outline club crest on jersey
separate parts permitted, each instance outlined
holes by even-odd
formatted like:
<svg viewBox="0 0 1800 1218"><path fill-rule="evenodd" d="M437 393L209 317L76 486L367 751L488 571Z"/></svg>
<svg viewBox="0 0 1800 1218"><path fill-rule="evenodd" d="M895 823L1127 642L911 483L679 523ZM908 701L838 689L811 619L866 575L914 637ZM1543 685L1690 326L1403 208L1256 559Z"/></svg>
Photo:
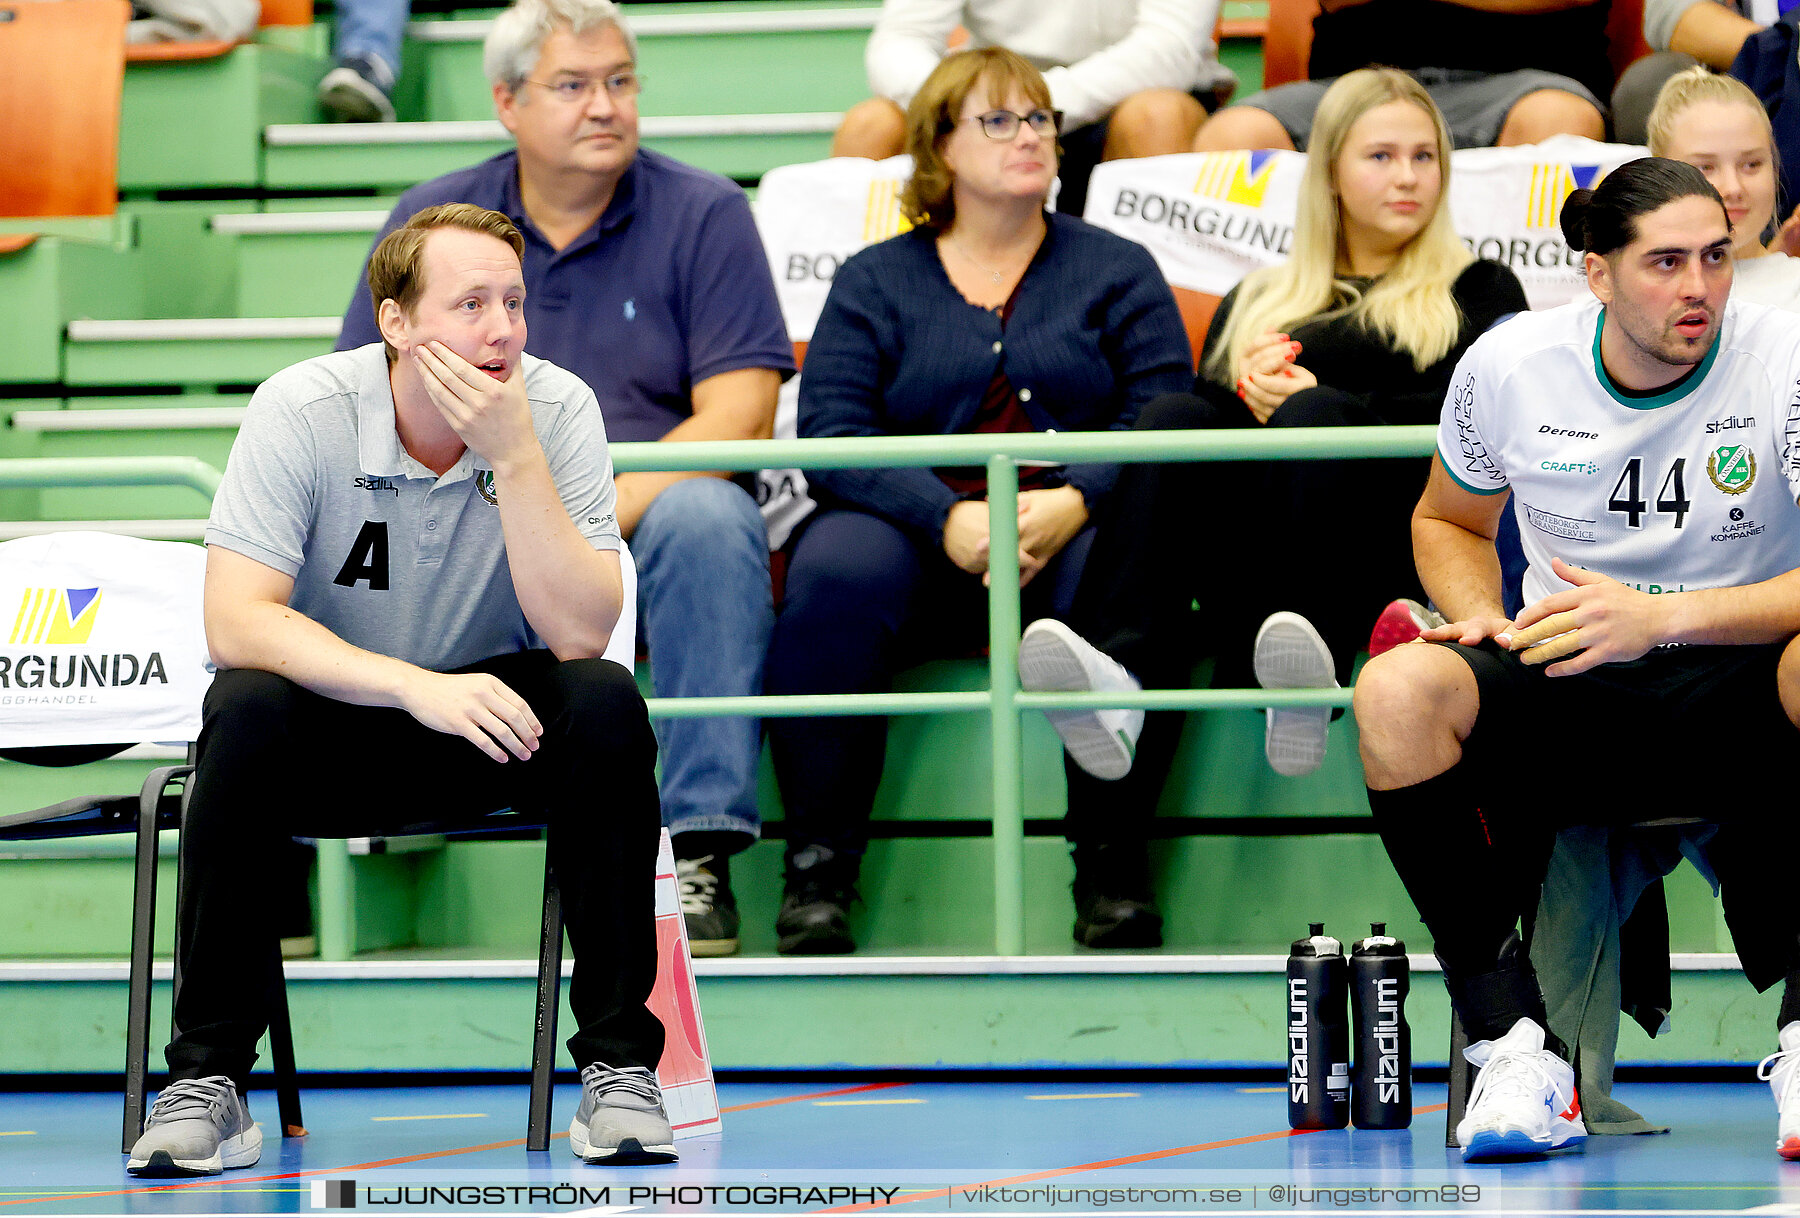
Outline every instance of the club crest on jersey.
<svg viewBox="0 0 1800 1218"><path fill-rule="evenodd" d="M1754 483L1756 472L1755 458L1749 445L1730 445L1716 448L1708 455L1707 472L1710 480L1723 493L1737 495L1747 492Z"/></svg>
<svg viewBox="0 0 1800 1218"><path fill-rule="evenodd" d="M478 470L475 479L475 489L482 499L491 505L497 506L497 495L494 488L494 476L492 470Z"/></svg>

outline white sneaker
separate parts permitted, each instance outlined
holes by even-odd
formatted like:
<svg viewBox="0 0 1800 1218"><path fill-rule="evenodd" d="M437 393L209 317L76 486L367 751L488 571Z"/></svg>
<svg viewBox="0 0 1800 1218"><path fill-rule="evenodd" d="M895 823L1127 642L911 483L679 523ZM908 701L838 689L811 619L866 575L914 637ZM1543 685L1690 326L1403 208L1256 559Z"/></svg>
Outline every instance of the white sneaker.
<svg viewBox="0 0 1800 1218"><path fill-rule="evenodd" d="M1314 626L1305 617L1286 611L1271 614L1260 627L1254 645L1254 671L1260 685L1265 689L1338 688L1332 654ZM1265 750L1270 766L1283 776L1302 776L1316 771L1324 760L1330 717L1330 707L1270 708L1266 713Z"/></svg>
<svg viewBox="0 0 1800 1218"><path fill-rule="evenodd" d="M1779 1116L1777 1152L1784 1159L1793 1160L1800 1159L1800 1067L1800 1020L1787 1024L1779 1033L1780 1050L1764 1059L1758 1066L1757 1077L1769 1082L1778 1106Z"/></svg>
<svg viewBox="0 0 1800 1218"><path fill-rule="evenodd" d="M1473 1043L1464 1050L1464 1057L1480 1071L1456 1134L1465 1162L1524 1157L1582 1145L1586 1136L1571 1066L1544 1048L1545 1032L1534 1020L1522 1018L1500 1039Z"/></svg>
<svg viewBox="0 0 1800 1218"><path fill-rule="evenodd" d="M1131 673L1059 621L1042 618L1026 627L1021 636L1018 659L1021 688L1033 692L1139 692L1142 685ZM1145 715L1142 709L1046 710L1047 718L1075 763L1092 776L1112 782L1129 774Z"/></svg>
<svg viewBox="0 0 1800 1218"><path fill-rule="evenodd" d="M129 1154L126 1171L133 1176L155 1177L220 1174L224 1169L251 1166L259 1161L262 1139L231 1079L222 1075L198 1079L173 1080L163 1089L149 1111L144 1129Z"/></svg>

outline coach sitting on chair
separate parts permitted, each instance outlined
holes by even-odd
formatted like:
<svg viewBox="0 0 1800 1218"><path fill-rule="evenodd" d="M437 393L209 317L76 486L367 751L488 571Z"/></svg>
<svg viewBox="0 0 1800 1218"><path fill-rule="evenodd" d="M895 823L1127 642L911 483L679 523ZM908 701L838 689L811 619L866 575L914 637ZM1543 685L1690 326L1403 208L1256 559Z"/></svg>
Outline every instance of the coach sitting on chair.
<svg viewBox="0 0 1800 1218"><path fill-rule="evenodd" d="M589 1162L659 1162L676 1158L655 1077L664 1031L645 1004L655 979L654 866L659 830L654 738L632 674L601 657L622 608L620 543L606 435L591 390L574 376L526 353L521 235L502 214L452 203L423 210L378 246L368 272L383 342L309 360L275 375L258 389L236 439L206 532L205 635L220 671L206 698L193 787L181 837L176 1036L165 1052L171 1074L127 1163L133 1175L211 1174L256 1163L262 1142L241 1098L268 1013L277 942L255 914L281 841L294 834L344 836L395 831L424 817L526 807L543 813L577 963L569 998L579 1029L568 1043L584 1085L570 1146Z"/></svg>

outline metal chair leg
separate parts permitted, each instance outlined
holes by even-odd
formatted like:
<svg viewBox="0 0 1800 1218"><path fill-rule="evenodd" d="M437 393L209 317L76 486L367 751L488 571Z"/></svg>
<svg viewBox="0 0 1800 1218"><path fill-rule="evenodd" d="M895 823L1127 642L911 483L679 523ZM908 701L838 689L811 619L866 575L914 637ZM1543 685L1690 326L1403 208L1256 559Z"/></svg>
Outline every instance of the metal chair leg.
<svg viewBox="0 0 1800 1218"><path fill-rule="evenodd" d="M271 1060L276 1086L279 1117L284 1137L303 1137L308 1133L304 1127L297 1078L289 1004L284 971L277 946L272 981L273 989L269 1002L270 1017L269 1032Z"/></svg>
<svg viewBox="0 0 1800 1218"><path fill-rule="evenodd" d="M552 1086L556 1052L555 1040L558 1016L563 929L561 891L547 857L546 865L537 991L537 1006L531 1070L527 1150L543 1151L548 1149L552 1111Z"/></svg>
<svg viewBox="0 0 1800 1218"><path fill-rule="evenodd" d="M1463 1052L1469 1043L1466 1031L1453 1008L1451 1016L1448 1074L1448 1104L1446 1112L1445 1147L1459 1148L1455 1130L1465 1111L1471 1087L1471 1067Z"/></svg>
<svg viewBox="0 0 1800 1218"><path fill-rule="evenodd" d="M191 775L192 765L159 767L148 774L140 792L135 855L131 944L129 957L124 1106L122 1124L121 1151L128 1154L142 1132L146 1109L157 882L159 811L164 792L171 782Z"/></svg>

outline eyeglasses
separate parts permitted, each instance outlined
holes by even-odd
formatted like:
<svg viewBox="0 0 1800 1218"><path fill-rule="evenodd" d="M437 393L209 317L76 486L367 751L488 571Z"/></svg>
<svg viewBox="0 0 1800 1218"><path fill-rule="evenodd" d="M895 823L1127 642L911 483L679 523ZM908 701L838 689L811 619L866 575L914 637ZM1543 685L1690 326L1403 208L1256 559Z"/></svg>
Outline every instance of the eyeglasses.
<svg viewBox="0 0 1800 1218"><path fill-rule="evenodd" d="M988 139L1004 142L1015 139L1022 123L1028 124L1037 136L1050 139L1060 132L1063 118L1062 111L1039 108L1023 115L1007 110L993 110L958 122L977 122Z"/></svg>
<svg viewBox="0 0 1800 1218"><path fill-rule="evenodd" d="M643 77L635 72L618 72L602 78L583 76L571 76L551 82L543 82L527 79L525 83L536 85L550 93L556 100L569 104L583 103L593 97L597 89L603 88L613 101L620 102L634 98L641 92Z"/></svg>

